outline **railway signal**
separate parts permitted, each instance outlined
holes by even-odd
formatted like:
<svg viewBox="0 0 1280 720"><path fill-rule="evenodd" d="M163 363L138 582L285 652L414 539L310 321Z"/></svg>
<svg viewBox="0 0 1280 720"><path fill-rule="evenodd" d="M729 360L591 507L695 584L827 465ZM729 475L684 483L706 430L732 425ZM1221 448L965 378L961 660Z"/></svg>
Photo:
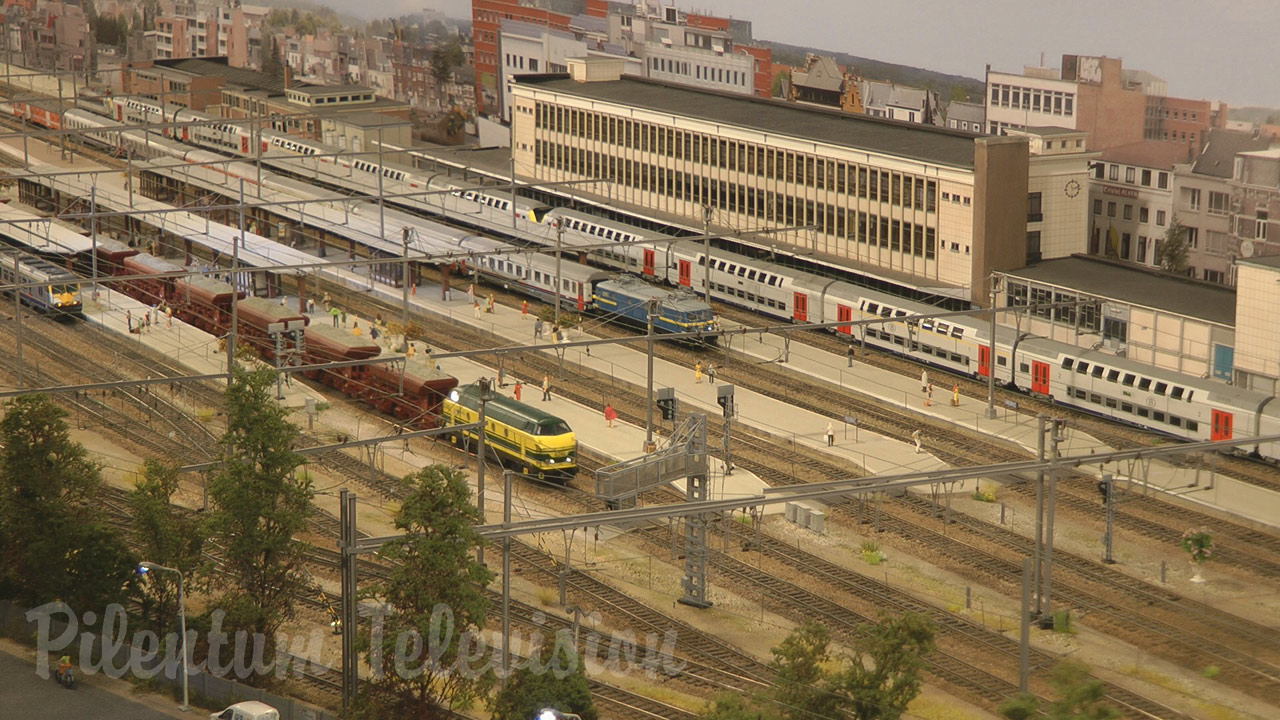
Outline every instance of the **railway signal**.
<svg viewBox="0 0 1280 720"><path fill-rule="evenodd" d="M717 387L717 401L723 410L723 414L726 419L732 418L735 414L734 393L734 385L721 385Z"/></svg>
<svg viewBox="0 0 1280 720"><path fill-rule="evenodd" d="M678 401L675 395L674 388L667 387L657 389L657 395L656 404L660 411L662 420L667 421L675 421L677 416L678 406Z"/></svg>

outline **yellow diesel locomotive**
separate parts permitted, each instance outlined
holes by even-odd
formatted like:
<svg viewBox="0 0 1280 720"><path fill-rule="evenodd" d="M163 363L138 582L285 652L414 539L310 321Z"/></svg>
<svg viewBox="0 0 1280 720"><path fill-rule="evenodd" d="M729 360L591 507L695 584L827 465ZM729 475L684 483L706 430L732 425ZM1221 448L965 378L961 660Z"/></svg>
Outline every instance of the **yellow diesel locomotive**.
<svg viewBox="0 0 1280 720"><path fill-rule="evenodd" d="M574 433L564 420L526 404L500 396L486 402L486 442L490 455L505 463L511 462L523 473L546 479L567 480L576 473L577 445ZM476 383L453 390L442 405L443 426L456 426L477 422L480 390ZM471 451L476 441L476 431L460 430L449 435L450 441Z"/></svg>

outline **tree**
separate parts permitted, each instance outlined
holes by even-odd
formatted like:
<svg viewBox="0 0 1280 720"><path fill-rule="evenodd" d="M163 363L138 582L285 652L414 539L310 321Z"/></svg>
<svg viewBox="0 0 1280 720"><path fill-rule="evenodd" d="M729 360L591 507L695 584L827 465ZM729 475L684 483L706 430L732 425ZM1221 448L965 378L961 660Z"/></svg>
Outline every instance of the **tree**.
<svg viewBox="0 0 1280 720"><path fill-rule="evenodd" d="M294 537L306 528L314 492L310 479L296 471L304 460L292 450L299 430L286 420L286 410L274 401L275 380L272 371L247 372L236 368L226 394L227 428L221 440L222 463L207 482L211 509L207 525L208 536L222 549L223 567L231 585L222 598L229 628L264 634L270 640L280 625L292 616L293 597L311 586L304 568L305 545Z"/></svg>
<svg viewBox="0 0 1280 720"><path fill-rule="evenodd" d="M1155 257L1156 262L1163 270L1174 273L1186 273L1188 262L1187 228L1174 216L1161 244L1156 248Z"/></svg>
<svg viewBox="0 0 1280 720"><path fill-rule="evenodd" d="M1058 699L1049 705L1044 715L1051 720L1110 720L1120 716L1115 709L1105 704L1105 688L1102 682L1090 676L1088 667L1081 662L1067 659L1055 666L1050 681ZM1040 703L1033 695L1021 694L1002 704L997 711L1010 720L1025 720L1036 715L1040 709Z"/></svg>
<svg viewBox="0 0 1280 720"><path fill-rule="evenodd" d="M278 41L275 35L272 34L268 50L262 59L262 72L267 75L278 78L284 76L284 67Z"/></svg>
<svg viewBox="0 0 1280 720"><path fill-rule="evenodd" d="M851 717L860 720L892 720L898 718L918 693L922 683L923 656L933 649L934 629L927 617L913 613L906 613L900 616L888 618L870 627L866 636L858 640L856 654L839 662L833 661L829 648L829 633L821 624L810 621L795 630L772 651L771 667L776 675L776 686L753 697L734 695L717 698L702 714L703 720L810 720L817 717Z"/></svg>
<svg viewBox="0 0 1280 720"><path fill-rule="evenodd" d="M128 498L132 519L131 533L134 546L144 560L180 570L184 576L185 591L189 594L207 587L203 567L204 534L198 517L172 504L172 499L179 487L179 475L174 465L151 459L145 462L143 475ZM178 580L172 573L158 572L149 574L148 586L142 602L144 612L156 630L169 629L178 611Z"/></svg>
<svg viewBox="0 0 1280 720"><path fill-rule="evenodd" d="M533 663L527 664L515 672L495 697L492 704L493 720L525 720L536 717L540 709L551 707L564 712L576 714L585 720L596 720L599 714L591 699L590 688L582 658L573 647L572 635L561 629L556 637L548 638L532 659Z"/></svg>
<svg viewBox="0 0 1280 720"><path fill-rule="evenodd" d="M777 676L777 686L772 696L779 708L779 717L786 718L833 717L837 715L840 698L832 692L831 677L826 667L831 659L828 649L830 638L827 628L816 621L809 621L794 631L778 646L772 649L773 658L770 664Z"/></svg>
<svg viewBox="0 0 1280 720"><path fill-rule="evenodd" d="M22 604L32 606L59 599L77 608L100 608L124 598L135 562L116 532L102 522L99 508L91 503L101 484L99 468L89 460L85 448L70 439L65 412L41 394L14 399L0 425L0 522L0 596L12 597Z"/></svg>
<svg viewBox="0 0 1280 720"><path fill-rule="evenodd" d="M368 717L433 717L443 709L465 708L489 689L492 674L460 671L454 667L465 648L462 639L465 633L482 629L487 609L484 589L494 575L476 560L476 549L484 543L473 527L483 519L472 503L470 490L461 473L444 466L431 466L405 479L407 494L395 519L395 527L405 535L383 546L379 553L394 565L386 580L372 588L372 595L391 608L380 637L362 637L360 641L370 666L374 668L373 689L360 698L361 715ZM406 638L418 638L425 646L442 619L448 617L452 629L437 646L405 658ZM383 668L395 658L396 668Z"/></svg>
<svg viewBox="0 0 1280 720"><path fill-rule="evenodd" d="M931 621L924 615L908 612L884 620L872 627L869 634L860 643L846 670L836 679L836 684L851 700L849 707L853 716L862 720L896 720L918 693L923 682L924 656L934 649L934 629Z"/></svg>
<svg viewBox="0 0 1280 720"><path fill-rule="evenodd" d="M457 39L455 38L443 46L437 46L432 52L430 58L431 72L438 86L441 90L451 77L453 70L465 62L465 55Z"/></svg>

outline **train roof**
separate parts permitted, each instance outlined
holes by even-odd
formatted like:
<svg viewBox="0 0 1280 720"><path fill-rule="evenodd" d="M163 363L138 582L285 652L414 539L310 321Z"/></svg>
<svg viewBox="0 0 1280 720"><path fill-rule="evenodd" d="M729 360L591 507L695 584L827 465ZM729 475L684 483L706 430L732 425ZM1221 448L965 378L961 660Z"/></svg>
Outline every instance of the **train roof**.
<svg viewBox="0 0 1280 720"><path fill-rule="evenodd" d="M1217 381L1165 369L1109 353L1081 348L1045 338L1036 337L1024 339L1021 344L1022 349L1040 353L1048 357L1067 356L1083 361L1143 377L1178 385L1198 391L1197 401L1204 401L1206 394L1212 396L1215 402L1239 408L1254 409L1264 400L1271 396L1267 393L1244 389Z"/></svg>
<svg viewBox="0 0 1280 720"><path fill-rule="evenodd" d="M707 303L689 291L672 290L655 286L633 276L623 275L600 282L597 287L604 290L643 300L657 300L663 306L673 310L685 312L695 312L711 309Z"/></svg>
<svg viewBox="0 0 1280 720"><path fill-rule="evenodd" d="M167 260L155 256L148 253L139 253L139 254L131 256L125 260L126 263L139 266L154 273L168 273L185 272L185 268Z"/></svg>
<svg viewBox="0 0 1280 720"><path fill-rule="evenodd" d="M301 311L289 306L281 306L278 300L263 298L254 296L238 301L238 310L251 312L263 316L271 322L282 322L302 319L306 319Z"/></svg>
<svg viewBox="0 0 1280 720"><path fill-rule="evenodd" d="M611 229L623 231L643 239L666 240L672 237L667 235L622 222L603 218L593 214L568 208L555 208L549 215L576 219Z"/></svg>
<svg viewBox="0 0 1280 720"><path fill-rule="evenodd" d="M532 406L495 393L494 399L486 402L486 415L498 421L512 424L517 420L538 425L554 422L564 422L561 418ZM474 383L457 388L455 397L451 395L451 399L463 406L473 410L478 408L479 387Z"/></svg>
<svg viewBox="0 0 1280 720"><path fill-rule="evenodd" d="M6 265L11 265L13 257L18 257L20 264L29 271L33 271L43 275L50 280L68 280L78 281L79 277L65 268L56 265L18 248L0 246L0 255L6 259Z"/></svg>
<svg viewBox="0 0 1280 720"><path fill-rule="evenodd" d="M75 254L90 249L93 240L82 230L56 218L51 218L32 207L18 202L0 203L0 224L0 235L20 245L45 254Z"/></svg>
<svg viewBox="0 0 1280 720"><path fill-rule="evenodd" d="M375 349L370 357L381 354L381 348L366 335L355 336L349 329L341 328L335 328L322 322L316 322L309 325L307 329L308 337L319 336L324 340L348 348Z"/></svg>
<svg viewBox="0 0 1280 720"><path fill-rule="evenodd" d="M224 294L229 295L235 290L229 283L206 276L189 276L189 277L179 279L192 287L197 288L214 296L222 295Z"/></svg>
<svg viewBox="0 0 1280 720"><path fill-rule="evenodd" d="M96 244L96 248L97 252L105 254L136 253L141 252L136 249L121 241L110 238L99 238Z"/></svg>

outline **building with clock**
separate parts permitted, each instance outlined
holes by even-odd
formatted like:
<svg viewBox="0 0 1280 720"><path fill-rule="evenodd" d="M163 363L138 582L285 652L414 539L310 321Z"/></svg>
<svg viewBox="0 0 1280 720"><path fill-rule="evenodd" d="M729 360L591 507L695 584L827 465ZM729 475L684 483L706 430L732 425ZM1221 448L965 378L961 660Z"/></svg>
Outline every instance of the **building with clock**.
<svg viewBox="0 0 1280 720"><path fill-rule="evenodd" d="M1088 204L1089 166L1099 158L1099 153L1085 150L1088 132L1060 127L1033 127L1020 130L1009 129L1006 134L1017 137L1027 137L1029 141L1027 240L1026 263L1031 264L1044 260L1066 257L1083 251L1089 228Z"/></svg>

